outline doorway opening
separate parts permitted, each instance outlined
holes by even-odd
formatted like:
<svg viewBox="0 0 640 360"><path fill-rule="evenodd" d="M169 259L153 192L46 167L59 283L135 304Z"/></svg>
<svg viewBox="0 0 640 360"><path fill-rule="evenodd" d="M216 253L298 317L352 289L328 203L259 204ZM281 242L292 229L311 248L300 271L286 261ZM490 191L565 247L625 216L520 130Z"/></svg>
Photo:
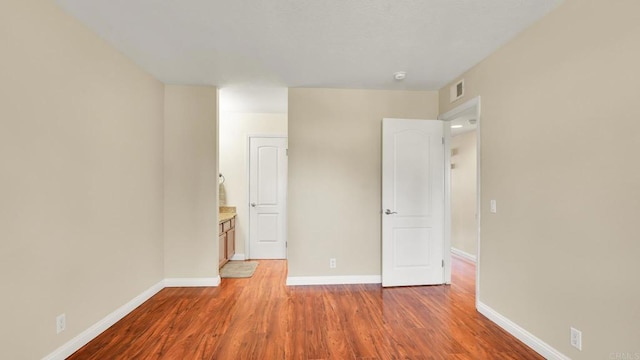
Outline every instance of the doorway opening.
<svg viewBox="0 0 640 360"><path fill-rule="evenodd" d="M251 139L265 138L266 139L287 138L288 128L288 88L225 87L219 90L218 164L220 176L219 190L220 230L221 234L219 239L220 267L228 261L242 261L259 258L259 254L251 249L250 238L261 232L270 232L274 223L265 220L273 220L273 216L262 216L262 227L251 223L257 219L251 214L260 208L258 200L271 201L269 191L275 190L280 194L286 195L286 175L283 183L275 187L270 183L274 178L266 178L267 183L259 186L263 198L255 199L255 187L252 193L251 173L257 171L250 165L251 153ZM266 159L262 166L262 181L269 174L268 161L273 158L273 151L268 150L262 151L262 158ZM229 232L224 232L232 225L233 243L230 243ZM223 226L226 218L233 219L227 227ZM274 234L267 234L262 238L269 238ZM282 156L278 159L282 163ZM282 206L286 207L286 200ZM276 181L281 180L277 176Z"/></svg>
<svg viewBox="0 0 640 360"><path fill-rule="evenodd" d="M479 282L480 266L479 262L480 252L480 106L480 97L476 97L438 117L445 122L445 178L445 243L445 282L451 283L452 256L475 265L476 279L475 292L477 305L480 291Z"/></svg>

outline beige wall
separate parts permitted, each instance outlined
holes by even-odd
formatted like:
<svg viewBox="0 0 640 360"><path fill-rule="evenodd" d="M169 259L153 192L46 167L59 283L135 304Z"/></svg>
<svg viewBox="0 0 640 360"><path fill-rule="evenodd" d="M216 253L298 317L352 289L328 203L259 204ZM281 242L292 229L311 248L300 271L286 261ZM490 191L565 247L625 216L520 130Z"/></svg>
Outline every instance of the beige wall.
<svg viewBox="0 0 640 360"><path fill-rule="evenodd" d="M217 89L212 87L166 85L165 91L165 121L164 154L165 159L164 176L164 230L165 278L212 278L218 276L218 266L217 185L218 181L217 146Z"/></svg>
<svg viewBox="0 0 640 360"><path fill-rule="evenodd" d="M462 251L475 257L477 253L477 223L476 219L477 189L477 178L476 171L477 167L476 146L476 130L464 133L451 138L451 160L453 167L451 173L451 247Z"/></svg>
<svg viewBox="0 0 640 360"><path fill-rule="evenodd" d="M381 122L384 117L435 119L438 113L438 92L318 89L289 89L289 197L288 238L289 276L381 275ZM332 257L337 259L337 269L329 269L329 261Z"/></svg>
<svg viewBox="0 0 640 360"><path fill-rule="evenodd" d="M248 140L248 135L287 135L287 114L264 114L242 113L220 113L220 129L219 150L220 172L225 176L225 182L222 186L220 191L224 191L226 195L226 205L237 207L236 232L236 254L245 254L245 242L249 234L248 189L248 162L247 158Z"/></svg>
<svg viewBox="0 0 640 360"><path fill-rule="evenodd" d="M640 2L631 0L609 1L566 0L565 4L464 75L466 87L465 98L454 104L448 103L448 86L440 91L441 113L477 95L482 96L481 144L482 188L481 301L573 359L610 359L613 352L640 353L640 288L638 284L640 244L636 223L640 209L640 172L636 151L640 143L639 70ZM583 352L573 349L569 343L569 326L574 326L583 332ZM488 210L489 199L497 199L498 214L491 214Z"/></svg>
<svg viewBox="0 0 640 360"><path fill-rule="evenodd" d="M46 0L3 0L0 4L0 41L2 48L0 61L0 257L2 323L0 327L0 358L14 360L42 358L113 311L163 279L163 157L163 84L155 80L80 24ZM55 316L66 312L67 329L58 336L55 330Z"/></svg>

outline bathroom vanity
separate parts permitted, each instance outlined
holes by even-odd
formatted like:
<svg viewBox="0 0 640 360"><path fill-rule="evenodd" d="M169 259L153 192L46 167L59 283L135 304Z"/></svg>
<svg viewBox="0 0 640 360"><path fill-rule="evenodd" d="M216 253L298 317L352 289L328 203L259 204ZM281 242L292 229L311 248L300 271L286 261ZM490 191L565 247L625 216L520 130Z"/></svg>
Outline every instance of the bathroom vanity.
<svg viewBox="0 0 640 360"><path fill-rule="evenodd" d="M235 253L235 226L236 216L235 207L221 207L219 215L219 267L221 267L232 258Z"/></svg>

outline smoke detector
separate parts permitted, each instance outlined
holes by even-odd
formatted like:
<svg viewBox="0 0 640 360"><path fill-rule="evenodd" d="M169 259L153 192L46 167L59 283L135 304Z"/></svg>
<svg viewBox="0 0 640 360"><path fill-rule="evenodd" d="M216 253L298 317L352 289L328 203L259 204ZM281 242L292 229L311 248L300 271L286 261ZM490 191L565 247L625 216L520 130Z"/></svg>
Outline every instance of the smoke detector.
<svg viewBox="0 0 640 360"><path fill-rule="evenodd" d="M399 71L394 73L394 79L398 81L401 81L405 79L406 77L406 72L402 71Z"/></svg>

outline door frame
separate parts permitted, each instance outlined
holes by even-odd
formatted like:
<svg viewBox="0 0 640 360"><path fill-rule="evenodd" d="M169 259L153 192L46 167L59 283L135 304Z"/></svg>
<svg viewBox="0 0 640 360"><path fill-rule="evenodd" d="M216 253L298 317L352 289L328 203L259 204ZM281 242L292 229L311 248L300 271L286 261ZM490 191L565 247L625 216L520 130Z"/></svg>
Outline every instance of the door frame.
<svg viewBox="0 0 640 360"><path fill-rule="evenodd" d="M250 184L250 173L251 165L250 161L251 155L251 138L283 138L287 139L287 153L288 151L288 134L250 134L247 135L246 148L246 182L245 186L246 192L246 198L247 200L245 205L247 212L247 235L245 238L245 260L251 259L250 247L251 231L251 215L250 197L251 193ZM285 190L284 214L283 218L285 223L283 228L288 229L288 170L287 172L287 178L285 178ZM288 244L287 231L284 231L283 235L285 244ZM285 260L288 260L288 246L285 246ZM287 155L287 164L288 162L288 153Z"/></svg>
<svg viewBox="0 0 640 360"><path fill-rule="evenodd" d="M476 184L477 241L475 301L477 309L480 299L480 269L481 247L481 144L481 97L478 96L471 99L439 116L438 119L447 123L457 117L461 113L473 108L476 110ZM450 285L451 281L451 184L451 134L449 125L444 127L445 147L445 223L444 239L445 283Z"/></svg>

